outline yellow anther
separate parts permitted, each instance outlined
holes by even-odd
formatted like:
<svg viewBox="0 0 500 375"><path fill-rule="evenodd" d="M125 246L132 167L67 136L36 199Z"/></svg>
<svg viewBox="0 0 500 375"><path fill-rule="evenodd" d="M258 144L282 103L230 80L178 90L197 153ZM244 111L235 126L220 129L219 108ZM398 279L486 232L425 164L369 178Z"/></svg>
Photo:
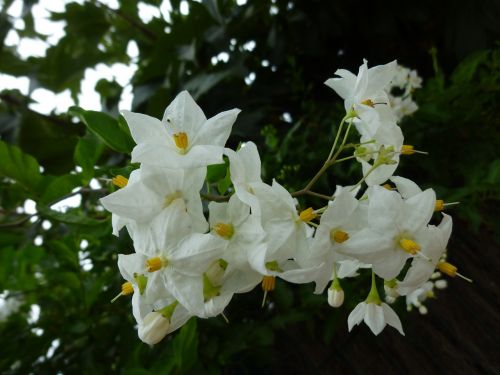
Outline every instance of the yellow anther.
<svg viewBox="0 0 500 375"><path fill-rule="evenodd" d="M121 175L116 175L118 176L113 177L111 181L113 184L114 185L120 188L121 188L125 187L128 183L128 179L125 177Z"/></svg>
<svg viewBox="0 0 500 375"><path fill-rule="evenodd" d="M401 240L400 238L399 245L400 245L402 249L411 254L414 255L419 251L421 250L421 246L412 240L406 238L402 238Z"/></svg>
<svg viewBox="0 0 500 375"><path fill-rule="evenodd" d="M435 206L434 210L437 211L443 211L444 209L444 201L439 199L437 201L436 199Z"/></svg>
<svg viewBox="0 0 500 375"><path fill-rule="evenodd" d="M451 277L455 277L457 274L457 267L447 262L439 262L437 266L440 272L441 272Z"/></svg>
<svg viewBox="0 0 500 375"><path fill-rule="evenodd" d="M388 190L393 190L393 187L389 184L385 184L381 186Z"/></svg>
<svg viewBox="0 0 500 375"><path fill-rule="evenodd" d="M276 284L276 280L275 276L264 276L261 283L262 289L266 292L273 291L275 288Z"/></svg>
<svg viewBox="0 0 500 375"><path fill-rule="evenodd" d="M369 106L373 108L375 107L375 103L370 99L366 99L366 100L361 101L361 105L362 104Z"/></svg>
<svg viewBox="0 0 500 375"><path fill-rule="evenodd" d="M440 262L437 264L437 268L443 273L451 277L453 277L457 276L471 283L473 282L473 280L457 272L457 267L447 262Z"/></svg>
<svg viewBox="0 0 500 375"><path fill-rule="evenodd" d="M134 293L134 291L133 286L131 282L126 282L122 284L121 288L122 290L121 294L124 295L129 295Z"/></svg>
<svg viewBox="0 0 500 375"><path fill-rule="evenodd" d="M184 132L181 132L173 134L174 141L176 145L179 149L181 153L185 153L188 147L188 137L186 133Z"/></svg>
<svg viewBox="0 0 500 375"><path fill-rule="evenodd" d="M159 270L163 267L164 263L164 261L159 257L156 257L146 260L146 264L148 272L154 272Z"/></svg>
<svg viewBox="0 0 500 375"><path fill-rule="evenodd" d="M317 215L314 211L312 207L310 207L305 210L302 211L299 216L300 220L307 223L308 222L312 221L313 219L317 217Z"/></svg>
<svg viewBox="0 0 500 375"><path fill-rule="evenodd" d="M415 153L414 146L412 145L402 145L400 151L402 155L411 155Z"/></svg>
<svg viewBox="0 0 500 375"><path fill-rule="evenodd" d="M348 240L349 238L349 234L341 230L333 230L333 228L330 232L330 238L332 242L341 243L342 243Z"/></svg>
<svg viewBox="0 0 500 375"><path fill-rule="evenodd" d="M234 227L230 224L221 223L217 223L213 228L216 233L220 236L226 239L230 239L234 234Z"/></svg>

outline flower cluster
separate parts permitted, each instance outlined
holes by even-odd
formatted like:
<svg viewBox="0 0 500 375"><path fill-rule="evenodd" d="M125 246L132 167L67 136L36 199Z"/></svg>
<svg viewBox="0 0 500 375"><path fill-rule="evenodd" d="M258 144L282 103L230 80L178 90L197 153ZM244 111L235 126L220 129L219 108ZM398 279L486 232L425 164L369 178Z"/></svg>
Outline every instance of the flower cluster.
<svg viewBox="0 0 500 375"><path fill-rule="evenodd" d="M422 79L415 70L411 70L401 65L397 65L397 71L387 90L389 97L389 101L392 109L399 120L408 115L412 114L418 110L418 104L412 99L412 94L415 89L421 88L422 83Z"/></svg>
<svg viewBox="0 0 500 375"><path fill-rule="evenodd" d="M292 194L274 180L271 185L262 181L260 156L253 142L243 143L237 151L224 147L240 110L228 110L208 119L186 91L180 93L167 108L162 121L145 115L126 111L122 113L137 144L132 152L132 161L141 165L129 177L115 176L112 181L119 189L101 200L102 205L111 212L114 235L125 226L133 241L135 253L118 257L118 265L125 282L119 295L132 295L133 314L138 324L139 338L150 345L181 326L191 317L209 318L223 313L234 294L247 292L260 284L265 295L275 288L277 277L292 283L316 283L315 293L323 293L329 283L327 302L334 307L342 305L345 296L339 279L358 275L359 268L370 268L372 272L372 287L368 297L353 310L348 319L349 330L363 319L376 335L388 324L403 332L400 320L392 308L379 298L376 279L381 278L392 296L407 296L423 287L437 268L445 274L456 276L456 267L440 260L446 248L452 225L451 217L443 213L439 225L429 224L434 212L443 210L445 205L431 189L422 190L412 181L394 175L400 156L418 153L412 146L403 144L403 136L387 90L400 72L396 62L368 69L366 60L357 75L345 70L338 70L335 77L325 82L345 100L346 114L340 125L330 153L321 169L305 188ZM310 190L318 178L334 164L346 160L357 160L362 166L363 176L355 186L338 186L333 194L320 194ZM208 165L224 164L224 155L229 164L230 187L225 195L211 196L205 188ZM325 198L325 207L299 209L297 197L310 194ZM352 156L338 158L342 152L349 149L346 144L349 133L355 130L360 135ZM207 206L202 199L211 201Z"/></svg>

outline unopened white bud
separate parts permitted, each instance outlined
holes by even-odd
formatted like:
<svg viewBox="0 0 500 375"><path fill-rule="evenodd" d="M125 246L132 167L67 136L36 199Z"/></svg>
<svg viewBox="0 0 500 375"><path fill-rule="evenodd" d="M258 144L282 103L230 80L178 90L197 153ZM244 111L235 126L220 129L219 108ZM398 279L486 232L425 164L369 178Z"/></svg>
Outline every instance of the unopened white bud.
<svg viewBox="0 0 500 375"><path fill-rule="evenodd" d="M387 296L391 297L395 299L395 298L399 297L399 293L397 291L395 287L392 287L386 284L384 284L384 290Z"/></svg>
<svg viewBox="0 0 500 375"><path fill-rule="evenodd" d="M434 284L437 289L443 289L447 288L447 280L443 279L439 280L436 280Z"/></svg>
<svg viewBox="0 0 500 375"><path fill-rule="evenodd" d="M167 334L170 327L170 321L167 317L166 319L160 312L154 311L147 314L143 320L139 325L138 334L139 338L144 342L150 345L153 345L161 341Z"/></svg>
<svg viewBox="0 0 500 375"><path fill-rule="evenodd" d="M396 298L388 295L385 296L385 301L389 304L393 304L396 300Z"/></svg>
<svg viewBox="0 0 500 375"><path fill-rule="evenodd" d="M434 272L431 277L431 279L433 279L434 280L439 278L443 276L442 275L440 272Z"/></svg>
<svg viewBox="0 0 500 375"><path fill-rule="evenodd" d="M343 304L344 300L344 292L342 289L330 288L328 290L328 301L329 305L335 308L339 307Z"/></svg>
<svg viewBox="0 0 500 375"><path fill-rule="evenodd" d="M425 315L428 313L428 310L426 306L422 305L420 305L418 309L420 314Z"/></svg>

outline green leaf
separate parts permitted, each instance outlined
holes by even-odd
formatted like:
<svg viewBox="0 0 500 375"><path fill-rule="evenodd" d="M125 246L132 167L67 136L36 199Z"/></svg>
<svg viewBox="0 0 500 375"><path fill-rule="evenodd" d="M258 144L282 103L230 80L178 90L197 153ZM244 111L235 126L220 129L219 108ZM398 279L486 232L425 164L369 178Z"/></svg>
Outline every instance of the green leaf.
<svg viewBox="0 0 500 375"><path fill-rule="evenodd" d="M62 241L55 240L47 243L46 247L47 246L51 253L55 255L58 260L65 268L69 267L73 269L78 269L79 267L77 250L72 250L67 244Z"/></svg>
<svg viewBox="0 0 500 375"><path fill-rule="evenodd" d="M76 146L74 154L74 160L76 164L81 166L83 172L82 172L85 182L88 182L94 175L94 167L103 151L103 144L97 136L93 132L88 131L84 137L80 138Z"/></svg>
<svg viewBox="0 0 500 375"><path fill-rule="evenodd" d="M196 362L198 347L197 322L196 318L192 318L182 327L178 335L173 339L172 344L174 359L178 369L182 371L188 370Z"/></svg>
<svg viewBox="0 0 500 375"><path fill-rule="evenodd" d="M88 128L91 131L95 134L108 146L112 149L119 152L130 154L130 153L134 146L134 142L128 134L122 130L117 120L107 114L95 111L87 111L79 107L74 106L69 109L70 114L79 118Z"/></svg>
<svg viewBox="0 0 500 375"><path fill-rule="evenodd" d="M81 185L81 178L79 175L71 174L57 177L51 179L50 183L47 184L44 191L41 196L40 203L45 204L50 204L62 197L70 193L76 187Z"/></svg>
<svg viewBox="0 0 500 375"><path fill-rule="evenodd" d="M22 150L15 146L6 143L0 140L0 174L13 179L21 185L33 192L37 192L42 176L40 173L40 167L36 159L30 155L23 153Z"/></svg>
<svg viewBox="0 0 500 375"><path fill-rule="evenodd" d="M209 165L207 171L207 176L206 178L209 183L213 183L217 182L225 177L227 173L227 165L225 164L216 164L212 165Z"/></svg>
<svg viewBox="0 0 500 375"><path fill-rule="evenodd" d="M218 181L217 188L219 192L219 194L224 195L225 193L231 185L232 183L230 177L230 171L228 167L224 178Z"/></svg>

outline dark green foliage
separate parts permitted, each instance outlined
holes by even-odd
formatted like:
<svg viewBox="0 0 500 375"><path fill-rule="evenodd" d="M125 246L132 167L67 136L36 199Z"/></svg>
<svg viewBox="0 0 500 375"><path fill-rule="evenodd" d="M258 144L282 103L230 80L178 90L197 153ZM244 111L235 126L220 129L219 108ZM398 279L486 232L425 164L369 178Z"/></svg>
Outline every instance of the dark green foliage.
<svg viewBox="0 0 500 375"><path fill-rule="evenodd" d="M322 83L338 68L356 70L365 56L373 66L397 58L402 64L418 70L424 77L424 88L415 92L421 110L402 124L407 142L431 155L404 158L399 174L436 189L441 199L463 202L451 212L477 229L492 231L499 238L497 214L499 194L500 49L493 42L498 39L498 2L465 2L464 6L416 2L404 6L381 3L254 0L241 7L231 0L189 1L189 15L182 15L179 0L172 0L171 21L155 18L145 25L138 16L138 1L121 0L119 10L113 10L95 0L68 4L64 12L50 15L52 19L66 21L65 36L42 57L21 58L14 48L3 44L14 24L5 11L13 1L5 0L0 11L0 73L30 78L31 90L40 87L55 92L69 91L76 100L86 70L99 64L130 63L127 46L132 40L139 46L138 69L132 79L134 111L158 117L179 91L188 88L208 116L235 107L242 108L228 145L234 149L242 141L255 140L262 156L264 181L269 182L274 178L291 190L300 190L322 165L344 112L338 96ZM346 315L367 292L370 281L362 278L342 284L348 297L344 306L335 311L326 304L325 296L312 295L312 285L298 287L279 282L267 308L260 309L262 294L259 288L245 295L237 295L226 311L230 324L220 318L192 321L151 349L137 338L128 296L110 304L123 282L116 265L118 253L132 253L132 244L125 232L118 238L111 235L110 215L101 209L98 199L114 189L106 180L118 174L128 176L138 165L130 165L130 152L134 145L123 119L118 114L119 97L124 88L114 80L104 79L95 85L103 106L103 113L74 106L68 113L44 115L31 110L32 98L12 89L0 92L0 289L24 301L19 311L0 324L0 372L8 374L117 374L136 375L166 373L229 374L271 373L273 367L293 368L296 358L314 374L316 349L334 341L337 333L346 331ZM354 162L336 165L314 188L321 193L331 193L337 184L353 184L361 175ZM228 164L209 167L208 179L213 193L225 193L230 185ZM35 31L31 9L35 1L23 0L25 28L17 32L24 37L47 39ZM71 195L81 195L81 206L60 213L50 206ZM28 198L36 202L36 216L19 210ZM28 321L31 304L41 306L39 321ZM50 357L46 355L54 340L60 343ZM99 179L102 188L90 188L91 178ZM300 201L304 207L320 202L309 198ZM223 52L228 55L213 65L212 59ZM318 345L308 349L297 337ZM84 259L90 259L94 268L86 271ZM436 46L434 59L427 52ZM159 0L144 1L158 7ZM255 74L252 84L244 82Z"/></svg>

